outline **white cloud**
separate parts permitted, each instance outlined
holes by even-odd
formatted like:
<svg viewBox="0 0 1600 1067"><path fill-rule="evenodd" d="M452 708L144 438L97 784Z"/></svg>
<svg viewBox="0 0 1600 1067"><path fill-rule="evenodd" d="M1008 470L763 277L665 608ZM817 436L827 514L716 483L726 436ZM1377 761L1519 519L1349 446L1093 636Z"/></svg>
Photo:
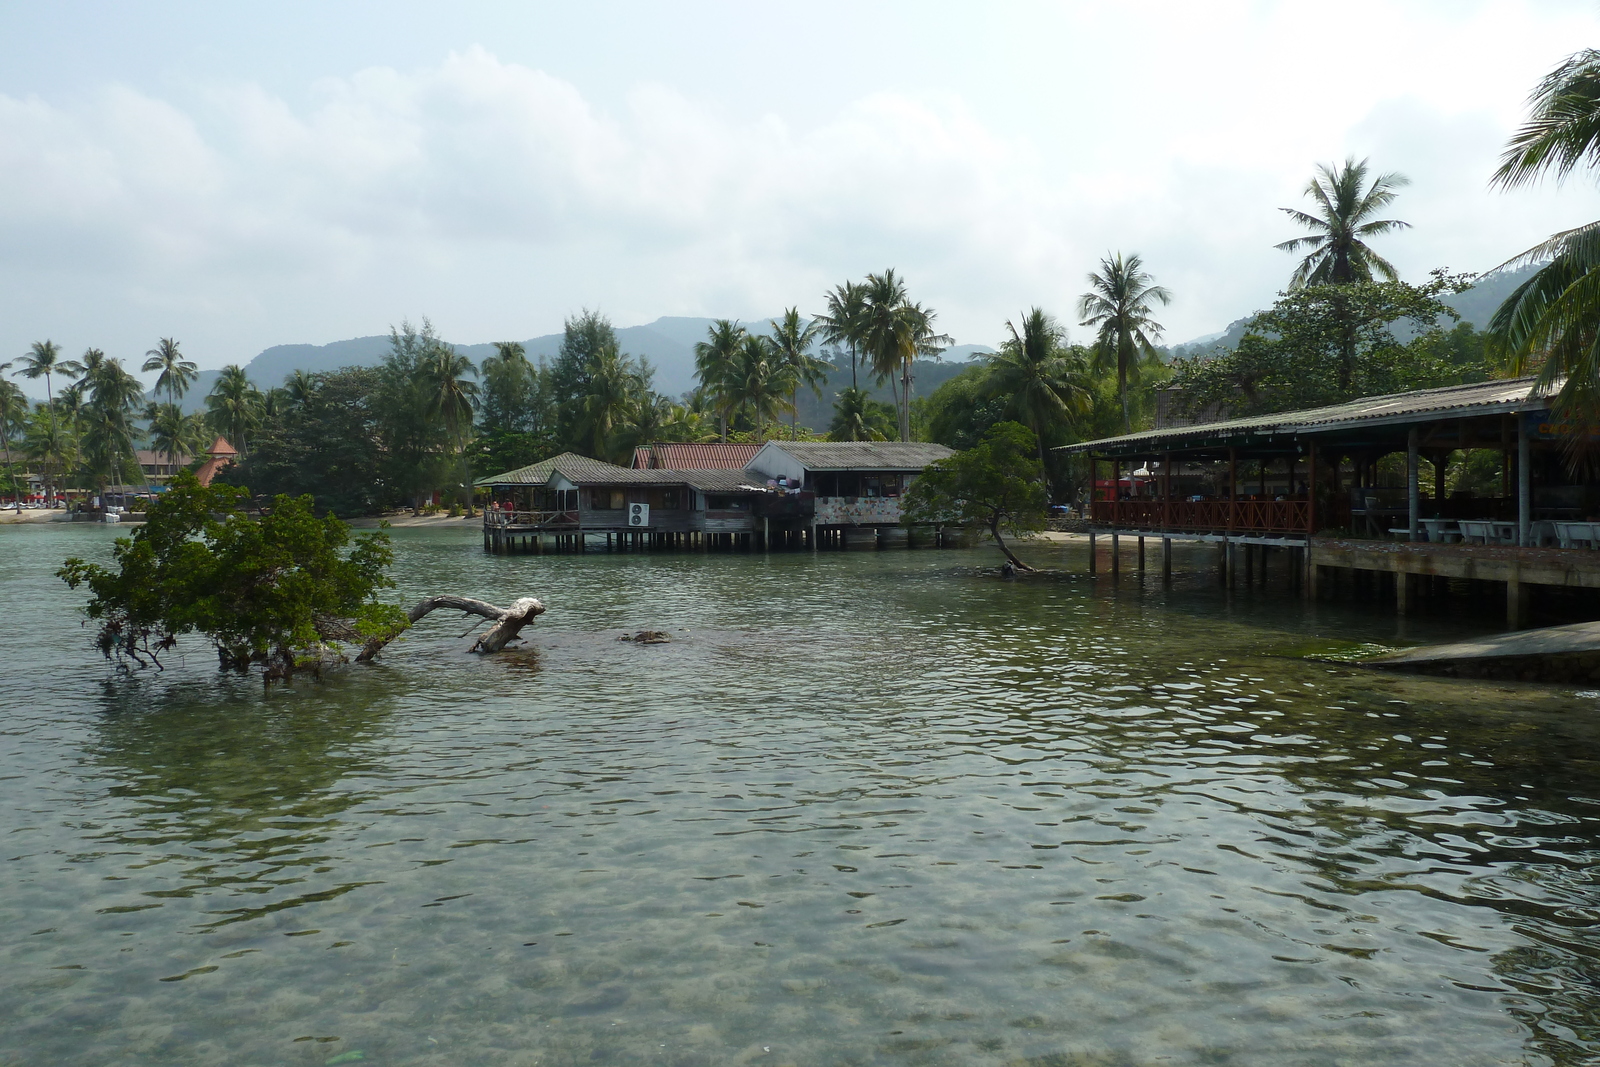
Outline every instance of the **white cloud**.
<svg viewBox="0 0 1600 1067"><path fill-rule="evenodd" d="M1313 9L1288 4L1236 35L1212 39L1218 53L1161 85L1130 86L1125 103L1138 134L1112 144L1105 103L1073 80L1068 99L1032 102L1062 122L1027 133L960 88L866 92L805 127L777 112L741 117L657 80L640 80L607 113L570 82L474 46L412 72L379 67L317 82L299 105L251 84L213 84L175 100L116 84L69 103L0 95L0 280L6 291L0 352L19 351L38 336L133 356L160 335L178 334L205 366L246 359L267 344L376 333L405 315L431 314L447 335L471 341L549 331L579 306L603 307L622 325L670 314L765 314L791 304L813 311L831 283L893 264L961 340L994 341L1004 319L1037 302L1067 318L1085 272L1110 248L1137 250L1179 298L1165 316L1173 341L1213 329L1269 299L1292 265L1270 245L1295 234L1277 208L1295 203L1314 163L1355 152L1414 178L1395 211L1418 226L1384 248L1406 270L1486 268L1562 223L1594 214L1591 194L1489 194L1483 183L1528 88L1551 57L1520 36L1506 44L1517 60L1446 93L1440 73L1466 69L1482 43L1482 20L1440 28L1413 18L1351 61L1360 92L1324 93L1307 59L1270 46L1316 32ZM1180 20L1153 43L1154 62L1177 63L1185 29ZM1436 33L1440 63L1400 63L1422 31Z"/></svg>

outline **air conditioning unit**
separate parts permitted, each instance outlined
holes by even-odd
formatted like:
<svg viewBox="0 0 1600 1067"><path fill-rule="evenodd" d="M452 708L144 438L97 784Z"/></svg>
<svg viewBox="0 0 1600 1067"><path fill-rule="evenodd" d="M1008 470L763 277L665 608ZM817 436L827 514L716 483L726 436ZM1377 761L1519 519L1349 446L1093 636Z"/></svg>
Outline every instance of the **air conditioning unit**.
<svg viewBox="0 0 1600 1067"><path fill-rule="evenodd" d="M628 507L628 527L643 528L649 526L649 505L642 503L630 503Z"/></svg>

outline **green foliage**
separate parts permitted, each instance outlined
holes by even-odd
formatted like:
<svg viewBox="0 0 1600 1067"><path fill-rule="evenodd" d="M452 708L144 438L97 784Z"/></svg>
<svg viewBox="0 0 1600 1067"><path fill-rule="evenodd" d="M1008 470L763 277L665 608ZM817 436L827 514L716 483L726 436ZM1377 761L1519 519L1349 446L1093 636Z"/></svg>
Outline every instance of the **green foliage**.
<svg viewBox="0 0 1600 1067"><path fill-rule="evenodd" d="M1246 335L1232 352L1179 360L1174 381L1194 408L1220 402L1235 417L1339 403L1354 398L1485 379L1482 338L1466 324L1446 330L1437 323L1456 319L1456 313L1438 299L1441 293L1462 291L1468 281L1436 270L1428 283L1418 286L1402 282L1362 282L1343 285L1309 285L1283 293L1273 307L1255 316ZM1402 321L1423 332L1406 343L1397 339L1393 328Z"/></svg>
<svg viewBox="0 0 1600 1067"><path fill-rule="evenodd" d="M1315 204L1315 215L1290 208L1281 209L1313 233L1278 244L1277 249L1293 253L1304 250L1308 252L1292 276L1291 287L1347 284L1354 282L1372 282L1375 276L1394 282L1399 279L1392 265L1367 245L1364 239L1410 227L1403 221L1372 219L1373 215L1393 202L1396 189L1410 183L1408 179L1397 173L1381 174L1367 182L1368 160L1356 161L1352 155L1341 165L1321 166L1304 193Z"/></svg>
<svg viewBox="0 0 1600 1067"><path fill-rule="evenodd" d="M892 406L872 398L863 390L856 388L846 388L838 394L827 438L832 441L881 441L890 439L894 432L895 411Z"/></svg>
<svg viewBox="0 0 1600 1067"><path fill-rule="evenodd" d="M1031 430L1017 422L1003 422L993 426L976 446L930 465L912 484L903 502L904 523L935 523L987 527L1008 559L1019 566L1024 566L1004 543L1002 532L1021 537L1045 528L1048 500L1042 477L1044 472L1037 456L1037 441Z"/></svg>
<svg viewBox="0 0 1600 1067"><path fill-rule="evenodd" d="M1169 304L1172 295L1145 271L1139 254L1123 257L1120 252L1101 260L1101 271L1088 274L1091 289L1079 298L1078 310L1082 325L1099 327L1094 349L1095 371L1100 372L1115 368L1118 395L1123 411L1123 433L1132 432L1133 416L1129 399L1129 386L1138 382L1145 367L1161 365L1154 343L1164 328L1152 317L1153 303Z"/></svg>
<svg viewBox="0 0 1600 1067"><path fill-rule="evenodd" d="M1588 422L1600 416L1600 224L1600 220L1562 232L1512 260L1507 266L1545 262L1544 266L1515 290L1494 315L1488 328L1495 346L1516 374L1536 369L1540 387L1559 387L1554 405L1564 419ZM1510 189L1551 174L1561 179L1582 165L1600 166L1600 51L1589 49L1570 56L1541 82L1532 96L1530 118L1509 143L1493 182ZM1579 437L1571 447L1578 452L1588 448Z"/></svg>
<svg viewBox="0 0 1600 1067"><path fill-rule="evenodd" d="M287 495L296 497L309 494L320 511L349 515L370 514L393 502L379 473L384 460L381 442L381 422L374 401L382 392L382 370L352 367L338 371L304 375L285 390L291 398L260 433L253 451L237 466L220 474L218 480L236 485L249 485L265 496Z"/></svg>
<svg viewBox="0 0 1600 1067"><path fill-rule="evenodd" d="M394 633L406 625L403 611L377 601L377 591L393 585L386 572L393 559L388 537L383 531L352 538L348 526L332 516L317 518L310 497L277 496L270 513L256 520L237 509L247 490L228 486L203 487L185 471L150 509L147 524L115 544L113 569L71 558L57 573L72 589L86 584L92 597L84 610L99 626L96 642L104 656L122 666L160 664L160 657L183 635L198 632L213 642L223 668L243 671L253 664L266 665L269 677L286 677L296 669L321 662L324 651L343 641Z"/></svg>

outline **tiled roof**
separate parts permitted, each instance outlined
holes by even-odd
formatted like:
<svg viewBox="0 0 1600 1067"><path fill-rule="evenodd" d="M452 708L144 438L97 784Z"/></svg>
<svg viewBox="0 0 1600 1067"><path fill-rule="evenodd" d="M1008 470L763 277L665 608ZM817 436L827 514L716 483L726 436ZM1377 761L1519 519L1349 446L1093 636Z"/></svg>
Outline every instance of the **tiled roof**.
<svg viewBox="0 0 1600 1067"><path fill-rule="evenodd" d="M737 470L714 469L706 470L662 471L657 473L672 475L685 484L703 492L766 492L765 478L750 471L741 469Z"/></svg>
<svg viewBox="0 0 1600 1067"><path fill-rule="evenodd" d="M1436 415L1458 417L1544 409L1550 405L1547 395L1534 395L1532 376L1369 397L1324 407L1150 431L1057 447L1056 451L1073 452L1143 445L1174 444L1231 436L1334 432L1359 427L1375 427L1420 421L1418 417Z"/></svg>
<svg viewBox="0 0 1600 1067"><path fill-rule="evenodd" d="M699 471L719 469L742 470L760 449L761 445L746 443L665 443L649 446L649 463L652 468L682 471Z"/></svg>
<svg viewBox="0 0 1600 1067"><path fill-rule="evenodd" d="M546 484L553 472L559 471L571 481L593 481L597 478L607 479L620 474L624 480L630 480L629 476L645 473L624 468L599 460L568 452L519 469L477 479L475 485Z"/></svg>
<svg viewBox="0 0 1600 1067"><path fill-rule="evenodd" d="M224 437L218 436L212 446L207 450L210 455L217 456L225 456L232 457L238 455L237 451L232 447Z"/></svg>
<svg viewBox="0 0 1600 1067"><path fill-rule="evenodd" d="M953 455L955 451L943 445L919 442L771 442L772 447L780 448L812 471L857 470L920 470L933 463Z"/></svg>

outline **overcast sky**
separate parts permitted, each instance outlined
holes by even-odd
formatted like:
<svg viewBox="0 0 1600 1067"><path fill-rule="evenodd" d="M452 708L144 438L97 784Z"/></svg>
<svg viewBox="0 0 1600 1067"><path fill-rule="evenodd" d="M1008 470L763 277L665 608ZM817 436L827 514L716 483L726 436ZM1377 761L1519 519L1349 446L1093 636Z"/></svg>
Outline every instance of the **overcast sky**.
<svg viewBox="0 0 1600 1067"><path fill-rule="evenodd" d="M996 343L1008 318L1035 304L1066 318L1100 255L1136 251L1176 298L1162 316L1170 343L1210 332L1269 302L1294 264L1271 246L1300 232L1277 208L1297 205L1315 164L1354 155L1413 179L1392 212L1416 227L1378 245L1413 280L1437 266L1482 272L1555 231L1600 216L1600 194L1591 178L1506 195L1485 184L1534 84L1566 54L1600 44L1600 2L1164 3L445 4L438 3L6 3L0 14L0 361L48 336L75 354L91 344L135 363L160 336L175 336L203 369L247 360L269 344L342 340L427 314L449 339L472 343L550 333L581 307L601 308L621 327L667 315L768 316L791 304L813 313L833 283L894 265L958 342Z"/></svg>

